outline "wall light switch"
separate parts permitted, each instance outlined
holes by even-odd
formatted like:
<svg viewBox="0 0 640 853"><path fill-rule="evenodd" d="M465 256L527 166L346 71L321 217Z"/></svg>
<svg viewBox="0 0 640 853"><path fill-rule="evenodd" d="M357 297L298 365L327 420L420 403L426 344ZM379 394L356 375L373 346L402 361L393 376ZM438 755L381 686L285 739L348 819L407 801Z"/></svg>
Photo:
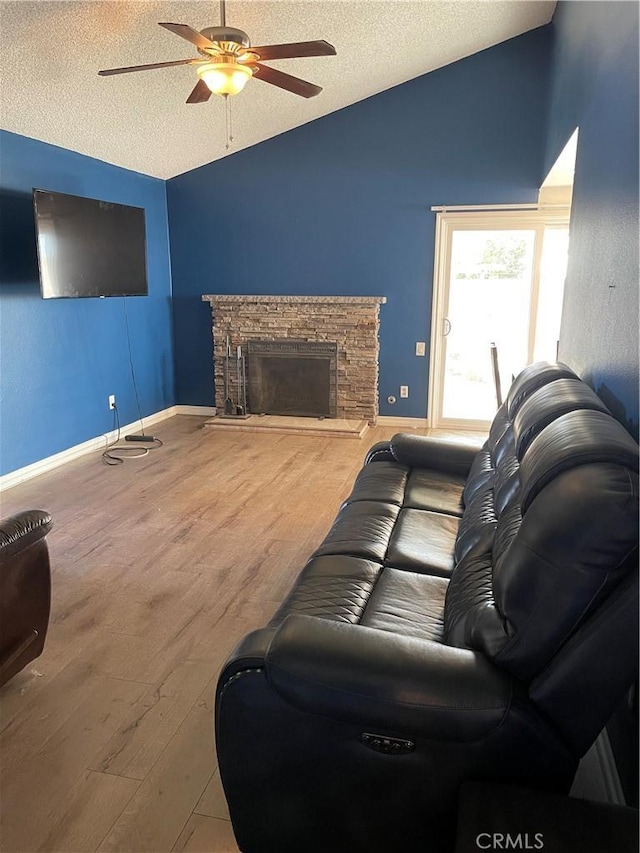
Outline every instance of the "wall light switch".
<svg viewBox="0 0 640 853"><path fill-rule="evenodd" d="M416 342L415 352L416 356L425 356L426 352L426 343L423 341Z"/></svg>

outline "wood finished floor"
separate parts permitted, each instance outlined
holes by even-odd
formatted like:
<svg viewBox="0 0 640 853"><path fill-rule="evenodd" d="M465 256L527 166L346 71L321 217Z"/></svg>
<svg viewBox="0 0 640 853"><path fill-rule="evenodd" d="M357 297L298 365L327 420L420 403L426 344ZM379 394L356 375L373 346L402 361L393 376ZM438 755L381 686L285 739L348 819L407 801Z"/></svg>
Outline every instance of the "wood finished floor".
<svg viewBox="0 0 640 853"><path fill-rule="evenodd" d="M267 622L308 557L326 533L371 444L398 431L391 427L371 429L362 440L310 436L220 432L203 429L204 418L181 416L153 427L165 446L117 467L104 467L97 452L5 492L0 509L2 516L30 507L51 511L55 525L49 539L52 567L52 615L44 653L0 690L0 849L5 853L80 853L85 851L225 853L237 851L217 770L213 739L213 695L220 666L241 636Z"/></svg>

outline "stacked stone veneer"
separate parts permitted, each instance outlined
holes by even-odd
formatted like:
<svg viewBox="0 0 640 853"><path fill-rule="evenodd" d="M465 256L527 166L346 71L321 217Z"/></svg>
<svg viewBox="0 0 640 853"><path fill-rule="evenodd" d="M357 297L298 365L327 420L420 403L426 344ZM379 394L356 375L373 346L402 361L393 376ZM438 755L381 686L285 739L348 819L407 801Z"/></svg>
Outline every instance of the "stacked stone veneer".
<svg viewBox="0 0 640 853"><path fill-rule="evenodd" d="M210 303L213 317L214 369L217 408L222 411L225 397L223 363L228 335L233 357L240 345L246 355L246 342L251 339L272 340L293 339L309 341L332 341L337 343L337 418L377 421L378 405L379 308L386 301L386 297L294 296L203 295L202 300ZM233 400L237 399L235 365L229 378Z"/></svg>

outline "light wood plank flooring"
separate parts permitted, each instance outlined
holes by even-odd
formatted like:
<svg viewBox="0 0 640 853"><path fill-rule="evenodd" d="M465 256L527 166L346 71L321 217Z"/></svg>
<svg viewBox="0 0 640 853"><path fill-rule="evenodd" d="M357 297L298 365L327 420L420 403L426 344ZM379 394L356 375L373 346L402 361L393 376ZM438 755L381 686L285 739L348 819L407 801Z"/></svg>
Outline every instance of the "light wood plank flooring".
<svg viewBox="0 0 640 853"><path fill-rule="evenodd" d="M240 636L266 622L307 558L327 530L371 442L392 433L372 430L365 441L317 437L203 431L204 418L176 417L155 428L165 445L141 459L106 468L96 453L7 491L2 498L2 516L24 508L45 508L53 514L55 526L49 538L53 583L52 616L44 654L1 689L0 847L4 851L123 851L236 851L216 767L212 732L213 696L217 672Z"/></svg>
<svg viewBox="0 0 640 853"><path fill-rule="evenodd" d="M0 509L2 517L27 507L50 510L56 526L48 538L52 563L53 596L51 620L44 654L0 690L0 831L0 849L6 853L112 851L131 853L181 851L237 851L217 770L212 731L214 689L220 666L241 636L267 622L308 557L326 533L371 444L396 432L397 428L372 428L362 440L311 436L221 432L202 429L205 418L181 416L154 427L165 446L115 468L103 465L97 452L5 492Z"/></svg>

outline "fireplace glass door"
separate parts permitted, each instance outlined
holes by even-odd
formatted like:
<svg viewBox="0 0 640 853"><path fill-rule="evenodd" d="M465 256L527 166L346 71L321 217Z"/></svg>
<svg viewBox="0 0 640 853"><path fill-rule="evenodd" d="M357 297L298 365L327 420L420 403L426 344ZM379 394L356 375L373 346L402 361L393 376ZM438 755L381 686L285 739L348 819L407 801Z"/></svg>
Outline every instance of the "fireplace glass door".
<svg viewBox="0 0 640 853"><path fill-rule="evenodd" d="M320 417L336 417L336 372L337 344L330 342L284 341L248 341L248 368L249 406L252 413L291 416Z"/></svg>

